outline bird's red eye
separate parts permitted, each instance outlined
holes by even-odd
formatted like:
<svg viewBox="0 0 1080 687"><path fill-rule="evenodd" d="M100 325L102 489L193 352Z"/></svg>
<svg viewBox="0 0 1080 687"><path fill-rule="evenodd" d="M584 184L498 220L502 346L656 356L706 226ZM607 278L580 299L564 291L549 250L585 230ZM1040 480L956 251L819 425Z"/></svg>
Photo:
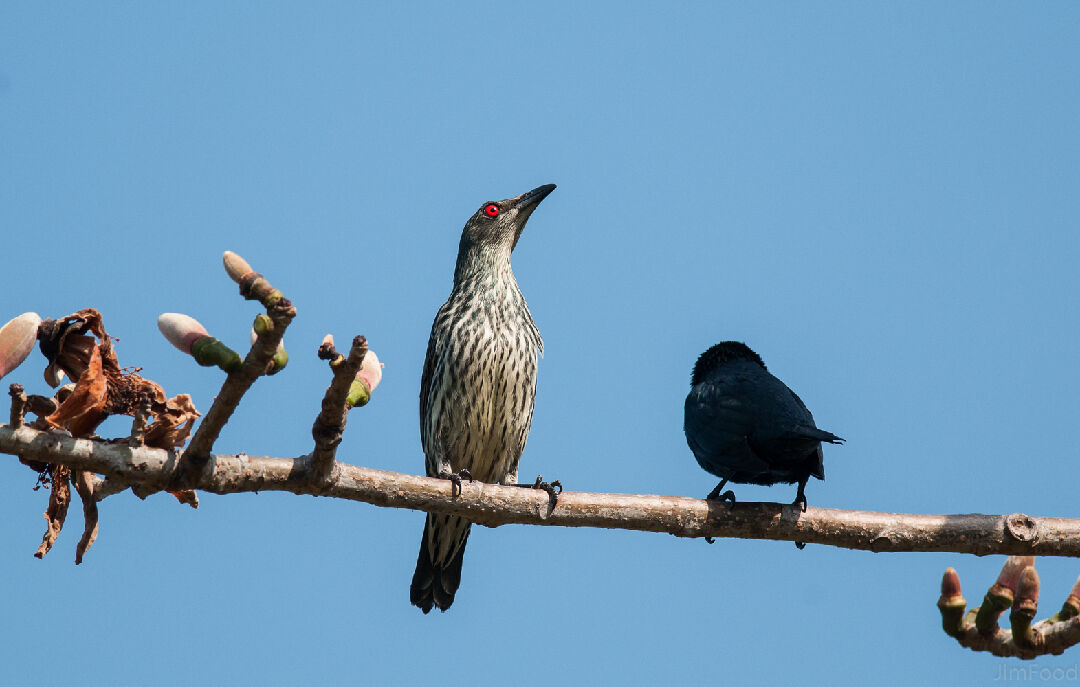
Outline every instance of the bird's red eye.
<svg viewBox="0 0 1080 687"><path fill-rule="evenodd" d="M484 211L487 216L491 217L495 217L499 214L500 210L499 206L493 203L486 205Z"/></svg>

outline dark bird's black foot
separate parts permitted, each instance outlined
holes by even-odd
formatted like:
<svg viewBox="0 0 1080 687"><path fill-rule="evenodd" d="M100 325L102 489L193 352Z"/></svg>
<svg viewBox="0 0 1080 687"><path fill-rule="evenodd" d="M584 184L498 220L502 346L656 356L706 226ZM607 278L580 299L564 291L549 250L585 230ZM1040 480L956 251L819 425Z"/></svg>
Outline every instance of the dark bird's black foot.
<svg viewBox="0 0 1080 687"><path fill-rule="evenodd" d="M709 495L706 500L713 500L735 504L736 502L736 498L732 490L728 490L718 495Z"/></svg>
<svg viewBox="0 0 1080 687"><path fill-rule="evenodd" d="M706 497L706 500L713 500L726 501L732 504L736 503L736 499L733 491L729 490L721 494L721 491L728 481L727 479L723 479Z"/></svg>
<svg viewBox="0 0 1080 687"><path fill-rule="evenodd" d="M799 483L797 495L791 506L797 506L801 508L801 512L805 513L807 509L807 499L804 491L806 483L807 482L803 481ZM806 545L804 542L794 541L796 547L800 550L804 549Z"/></svg>
<svg viewBox="0 0 1080 687"><path fill-rule="evenodd" d="M706 497L708 501L717 500L723 502L725 501L732 504L736 503L736 498L732 490L721 493L722 488L727 484L728 480L724 478ZM713 544L715 540L711 537L707 536L703 538L709 544Z"/></svg>
<svg viewBox="0 0 1080 687"><path fill-rule="evenodd" d="M800 507L801 512L806 513L808 503L803 489L804 485L800 485L797 495L795 499L791 505Z"/></svg>
<svg viewBox="0 0 1080 687"><path fill-rule="evenodd" d="M549 483L543 481L542 475L538 475L534 483L518 483L514 485L519 487L537 489L545 491L549 496L551 511L557 506L558 495L562 492L563 488L559 480L554 480Z"/></svg>
<svg viewBox="0 0 1080 687"><path fill-rule="evenodd" d="M474 481L470 472L466 469L462 469L456 473L448 472L450 471L442 472L437 477L451 481L451 497L460 496L461 490L462 480Z"/></svg>

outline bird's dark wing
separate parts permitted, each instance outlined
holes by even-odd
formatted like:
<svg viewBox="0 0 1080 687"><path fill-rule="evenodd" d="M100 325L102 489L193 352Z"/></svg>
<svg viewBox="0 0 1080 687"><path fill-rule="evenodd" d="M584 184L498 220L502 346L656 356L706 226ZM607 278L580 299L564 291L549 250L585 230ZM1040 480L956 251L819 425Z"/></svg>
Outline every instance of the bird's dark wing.
<svg viewBox="0 0 1080 687"><path fill-rule="evenodd" d="M755 409L736 393L732 393L731 384L705 381L693 387L685 402L684 428L688 443L702 467L712 473L722 477L738 480L738 475L755 475L767 470L769 466L751 450L748 439L753 430L755 422Z"/></svg>
<svg viewBox="0 0 1080 687"><path fill-rule="evenodd" d="M426 419L428 412L428 398L430 391L433 373L437 356L436 343L436 338L433 334L429 339L422 374L419 401L420 418L421 432L425 432Z"/></svg>
<svg viewBox="0 0 1080 687"><path fill-rule="evenodd" d="M759 483L791 480L793 471L809 471L813 474L820 473L820 442L826 435L815 428L810 411L787 386L763 367L750 361L737 360L713 371L705 382L700 384L701 393L710 397L704 405L710 407L711 425L703 436L728 441L724 461L733 462L739 457L738 465L744 480ZM738 452L730 433L741 432L746 449Z"/></svg>
<svg viewBox="0 0 1080 687"><path fill-rule="evenodd" d="M819 439L799 430L787 432L760 432L749 437L749 444L754 453L765 459L775 480L786 481L792 479L791 474L801 471L806 471L820 479L824 479L823 456Z"/></svg>
<svg viewBox="0 0 1080 687"><path fill-rule="evenodd" d="M812 413L801 399L795 392L785 385L784 387L798 406L808 416L811 423L813 422Z"/></svg>
<svg viewBox="0 0 1080 687"><path fill-rule="evenodd" d="M449 299L439 310L433 323L426 354L422 373L419 400L421 442L426 454L427 459L426 463L429 476L437 475L439 471L438 460L431 450L437 442L429 441L428 432L429 403L434 377L439 366L440 358L444 353L439 344L440 337L436 334L445 328L445 320L452 315Z"/></svg>
<svg viewBox="0 0 1080 687"><path fill-rule="evenodd" d="M844 439L830 432L818 428L814 422L812 414L805 404L797 394L785 385L785 387L799 408L805 412L805 418L794 427L790 429L794 434L815 439L834 444L843 443Z"/></svg>
<svg viewBox="0 0 1080 687"><path fill-rule="evenodd" d="M835 443L842 441L839 437L816 427L811 413L799 396L778 379L769 374L767 379L760 380L759 393L760 420L749 439L752 450L768 462L775 476L786 480L799 471L809 470L809 474L824 480L823 459L820 443L824 441Z"/></svg>

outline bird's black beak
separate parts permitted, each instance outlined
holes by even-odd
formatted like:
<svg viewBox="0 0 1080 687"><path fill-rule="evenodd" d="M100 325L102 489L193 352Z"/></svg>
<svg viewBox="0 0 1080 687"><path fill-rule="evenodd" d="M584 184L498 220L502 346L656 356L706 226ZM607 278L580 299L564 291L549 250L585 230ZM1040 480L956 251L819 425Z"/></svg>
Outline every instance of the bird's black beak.
<svg viewBox="0 0 1080 687"><path fill-rule="evenodd" d="M519 196L514 201L514 207L520 212L526 209L530 211L552 192L556 189L556 184L546 184Z"/></svg>
<svg viewBox="0 0 1080 687"><path fill-rule="evenodd" d="M538 204L552 192L556 188L556 184L547 184L536 188L511 200L513 203L513 208L517 211L516 226L516 232L511 250L515 248L526 223L531 214Z"/></svg>

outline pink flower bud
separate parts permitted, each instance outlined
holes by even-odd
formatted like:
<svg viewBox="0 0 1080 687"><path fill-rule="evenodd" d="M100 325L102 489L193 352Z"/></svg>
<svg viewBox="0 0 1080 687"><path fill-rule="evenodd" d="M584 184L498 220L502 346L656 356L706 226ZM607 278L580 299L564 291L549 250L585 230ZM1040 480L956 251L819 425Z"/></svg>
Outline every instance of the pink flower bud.
<svg viewBox="0 0 1080 687"><path fill-rule="evenodd" d="M1010 590L1015 594L1017 590L1017 586L1022 573L1026 568L1034 566L1035 560L1034 556L1010 556L1006 561L1001 570L996 585Z"/></svg>
<svg viewBox="0 0 1080 687"><path fill-rule="evenodd" d="M941 586L941 600L951 600L962 596L960 580L957 572L953 567L948 567L944 573Z"/></svg>
<svg viewBox="0 0 1080 687"><path fill-rule="evenodd" d="M42 320L36 313L27 312L7 322L0 330L0 379L17 367L26 359L33 347L37 337L38 328Z"/></svg>
<svg viewBox="0 0 1080 687"><path fill-rule="evenodd" d="M180 313L165 313L159 316L157 323L159 329L168 341L185 354L192 354L192 346L196 341L209 336L208 332L198 321L191 317Z"/></svg>
<svg viewBox="0 0 1080 687"><path fill-rule="evenodd" d="M254 272L250 265L239 255L231 251L225 251L223 255L223 261L225 270L230 278L235 282L239 283L248 275Z"/></svg>
<svg viewBox="0 0 1080 687"><path fill-rule="evenodd" d="M366 383L369 391L372 393L381 381L384 364L380 362L377 356L373 350L367 350L361 366L355 378L361 379Z"/></svg>
<svg viewBox="0 0 1080 687"><path fill-rule="evenodd" d="M1014 604L1014 608L1028 610L1033 618L1037 610L1040 588L1040 582L1036 569L1032 566L1024 568L1018 580L1018 588Z"/></svg>

